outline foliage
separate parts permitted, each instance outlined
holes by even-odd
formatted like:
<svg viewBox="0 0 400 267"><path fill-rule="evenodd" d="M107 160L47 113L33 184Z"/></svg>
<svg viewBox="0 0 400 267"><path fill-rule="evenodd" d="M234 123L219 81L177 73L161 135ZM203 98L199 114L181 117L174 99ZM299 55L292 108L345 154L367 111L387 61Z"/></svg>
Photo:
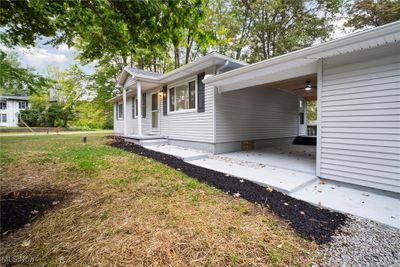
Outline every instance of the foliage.
<svg viewBox="0 0 400 267"><path fill-rule="evenodd" d="M307 121L317 121L317 101L308 101L307 104Z"/></svg>
<svg viewBox="0 0 400 267"><path fill-rule="evenodd" d="M104 115L104 110L91 102L85 101L79 101L76 106L74 111L75 111L77 116L75 120L71 124L72 127L87 127L93 129L102 129L100 128L107 129L112 128L112 123L110 128L109 121L110 123L109 117Z"/></svg>
<svg viewBox="0 0 400 267"><path fill-rule="evenodd" d="M28 126L33 127L68 127L68 122L72 120L75 116L73 110L60 103L54 103L45 107L41 106L38 106L34 108L29 108L21 111L20 114L21 118ZM25 126L21 122L20 126Z"/></svg>
<svg viewBox="0 0 400 267"><path fill-rule="evenodd" d="M352 2L347 3L348 19L345 26L356 28L354 29L361 29L370 26L377 27L395 21L400 20L400 1L392 0L355 0L354 3Z"/></svg>
<svg viewBox="0 0 400 267"><path fill-rule="evenodd" d="M20 112L20 116L22 120L25 124L23 124L21 121L20 126L26 126L24 125L26 124L31 127L35 127L42 126L39 122L41 121L41 113L39 109L34 108L31 108L23 110Z"/></svg>
<svg viewBox="0 0 400 267"><path fill-rule="evenodd" d="M0 95L20 95L24 96L29 95L33 93L37 93L46 90L50 86L51 80L34 73L34 70L31 68L23 68L18 60L17 56L13 53L8 54L0 50Z"/></svg>

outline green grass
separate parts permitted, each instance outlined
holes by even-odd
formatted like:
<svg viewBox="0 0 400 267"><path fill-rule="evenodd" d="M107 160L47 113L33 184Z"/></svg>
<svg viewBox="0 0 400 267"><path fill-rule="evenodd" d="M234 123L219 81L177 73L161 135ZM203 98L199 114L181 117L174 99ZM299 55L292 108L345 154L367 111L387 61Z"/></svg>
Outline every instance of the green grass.
<svg viewBox="0 0 400 267"><path fill-rule="evenodd" d="M0 255L34 255L36 266L69 265L77 266L100 265L211 266L302 266L310 264L313 260L314 243L304 240L293 232L287 224L259 207L242 199L230 196L159 162L106 145L105 134L95 132L87 135L88 143L82 143L82 135L20 136L0 137L1 147L0 153L2 193L20 189L37 190L58 190L68 192L72 198L27 228L19 230L3 238ZM21 244L26 239L31 240L31 245L24 248Z"/></svg>

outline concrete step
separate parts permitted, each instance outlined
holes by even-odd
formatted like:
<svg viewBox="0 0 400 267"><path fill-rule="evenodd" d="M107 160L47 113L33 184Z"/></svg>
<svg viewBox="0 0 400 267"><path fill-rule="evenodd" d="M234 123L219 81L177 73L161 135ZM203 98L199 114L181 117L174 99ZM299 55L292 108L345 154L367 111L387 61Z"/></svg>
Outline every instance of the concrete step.
<svg viewBox="0 0 400 267"><path fill-rule="evenodd" d="M148 146L160 145L164 145L168 144L168 141L165 139L151 139L147 140L140 140L140 145L147 147Z"/></svg>
<svg viewBox="0 0 400 267"><path fill-rule="evenodd" d="M290 194L312 183L317 181L317 177L311 174L268 166L256 168L216 159L208 158L193 160L187 162L194 165L210 169L239 178L254 182L265 187L269 186L285 194Z"/></svg>
<svg viewBox="0 0 400 267"><path fill-rule="evenodd" d="M149 146L144 146L148 149L159 152L171 155L186 161L196 160L209 157L208 156L208 152L185 148L180 147L171 145L153 145Z"/></svg>

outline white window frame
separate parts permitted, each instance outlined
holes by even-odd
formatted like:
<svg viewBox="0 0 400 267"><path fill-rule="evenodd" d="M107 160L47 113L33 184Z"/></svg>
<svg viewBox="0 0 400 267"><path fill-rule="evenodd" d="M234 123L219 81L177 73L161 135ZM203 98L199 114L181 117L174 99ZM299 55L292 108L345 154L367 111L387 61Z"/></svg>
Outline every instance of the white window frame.
<svg viewBox="0 0 400 267"><path fill-rule="evenodd" d="M184 113L193 112L197 111L198 105L198 87L197 76L193 76L181 81L167 85L167 114L177 114ZM176 111L170 111L170 88L174 88L174 90L178 87L184 85L186 85L189 90L189 82L194 82L195 84L195 107L190 109L185 109ZM175 98L176 96L176 90L175 92ZM176 107L176 102L175 104L175 109Z"/></svg>
<svg viewBox="0 0 400 267"><path fill-rule="evenodd" d="M18 101L18 108L21 109L27 109L28 107L28 102L26 101ZM21 107L22 106L24 107Z"/></svg>
<svg viewBox="0 0 400 267"><path fill-rule="evenodd" d="M133 105L134 110L134 114L133 119L137 119L138 118L138 114L137 113L136 107L138 100L137 94L136 96L132 98L133 100L132 107ZM144 97L143 99L143 94L146 94L146 102L148 97L147 94L148 93L142 93L142 107L141 112L142 110L141 118L145 118L148 116L144 117L143 116L143 108L144 104L146 106L146 110L145 110L147 113L147 103L144 103L143 101Z"/></svg>
<svg viewBox="0 0 400 267"><path fill-rule="evenodd" d="M5 113L3 114L1 114L0 117L0 122L3 123L7 123L8 117L7 119L7 114ZM2 119L5 118L5 120Z"/></svg>
<svg viewBox="0 0 400 267"><path fill-rule="evenodd" d="M7 110L7 101L5 100L1 100L0 103L0 110ZM3 109L3 105L4 103L4 107Z"/></svg>
<svg viewBox="0 0 400 267"><path fill-rule="evenodd" d="M123 111L124 107L123 109L123 102L118 102L117 105L117 120L123 120L124 116ZM120 104L122 107L122 115L120 118Z"/></svg>

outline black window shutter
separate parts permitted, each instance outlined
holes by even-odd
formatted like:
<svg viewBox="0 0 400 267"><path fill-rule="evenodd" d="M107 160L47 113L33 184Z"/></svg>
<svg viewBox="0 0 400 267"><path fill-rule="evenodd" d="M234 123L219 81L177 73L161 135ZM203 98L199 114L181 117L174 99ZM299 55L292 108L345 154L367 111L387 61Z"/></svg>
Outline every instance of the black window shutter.
<svg viewBox="0 0 400 267"><path fill-rule="evenodd" d="M132 97L132 118L135 118L135 97Z"/></svg>
<svg viewBox="0 0 400 267"><path fill-rule="evenodd" d="M118 120L118 102L115 102L114 107L115 105L115 113L116 117L115 115L116 120Z"/></svg>
<svg viewBox="0 0 400 267"><path fill-rule="evenodd" d="M201 81L203 80L205 76L205 72L201 73L200 72L197 76L198 90L198 112L205 112L205 84Z"/></svg>
<svg viewBox="0 0 400 267"><path fill-rule="evenodd" d="M163 96L163 115L166 116L167 116L167 112L168 108L167 103L167 85L164 85L162 90Z"/></svg>
<svg viewBox="0 0 400 267"><path fill-rule="evenodd" d="M146 116L146 93L143 93L142 98L142 103L143 107L142 112L143 113L142 116L144 119Z"/></svg>

